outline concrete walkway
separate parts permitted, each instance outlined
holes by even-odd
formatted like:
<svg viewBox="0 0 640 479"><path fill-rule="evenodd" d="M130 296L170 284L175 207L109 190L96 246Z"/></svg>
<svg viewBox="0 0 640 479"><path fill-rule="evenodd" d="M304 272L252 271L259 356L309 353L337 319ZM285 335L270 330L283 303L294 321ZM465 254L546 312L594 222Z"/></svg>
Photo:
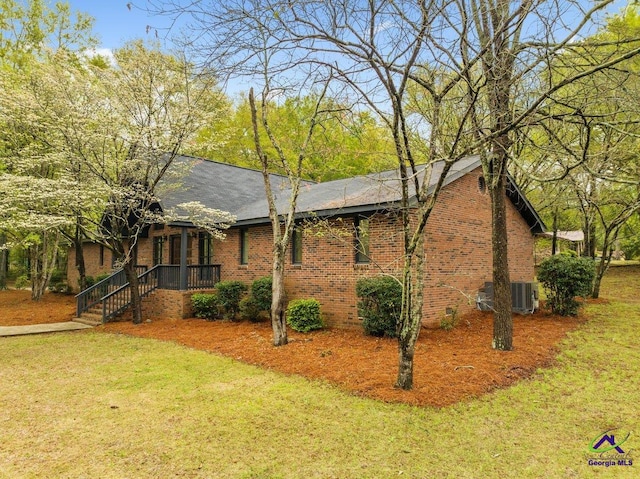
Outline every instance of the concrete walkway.
<svg viewBox="0 0 640 479"><path fill-rule="evenodd" d="M37 334L57 332L79 330L92 328L92 326L71 321L67 322L44 324L39 324L23 326L0 326L0 337Z"/></svg>

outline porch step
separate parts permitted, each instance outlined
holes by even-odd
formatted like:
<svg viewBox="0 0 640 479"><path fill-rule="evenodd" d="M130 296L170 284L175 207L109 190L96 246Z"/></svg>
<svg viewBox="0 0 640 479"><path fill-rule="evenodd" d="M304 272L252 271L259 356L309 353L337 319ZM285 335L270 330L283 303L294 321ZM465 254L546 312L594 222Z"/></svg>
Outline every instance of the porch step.
<svg viewBox="0 0 640 479"><path fill-rule="evenodd" d="M80 317L73 318L72 321L75 322L92 326L98 326L102 324L102 321L101 316L97 316L85 313L82 313L84 314Z"/></svg>

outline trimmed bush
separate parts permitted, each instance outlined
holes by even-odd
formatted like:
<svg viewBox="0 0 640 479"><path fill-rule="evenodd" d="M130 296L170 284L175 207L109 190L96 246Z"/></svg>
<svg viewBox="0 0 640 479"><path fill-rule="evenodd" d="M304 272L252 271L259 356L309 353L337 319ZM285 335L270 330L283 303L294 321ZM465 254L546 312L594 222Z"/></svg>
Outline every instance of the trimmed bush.
<svg viewBox="0 0 640 479"><path fill-rule="evenodd" d="M203 318L207 320L211 320L216 319L219 315L218 297L216 293L196 293L191 296L191 301L194 311L195 316L199 318Z"/></svg>
<svg viewBox="0 0 640 479"><path fill-rule="evenodd" d="M258 303L253 296L249 296L244 298L240 301L239 306L240 318L248 320L252 322L258 322L261 320L260 315L263 310L260 308Z"/></svg>
<svg viewBox="0 0 640 479"><path fill-rule="evenodd" d="M320 309L320 303L314 299L299 299L289 302L286 313L287 319L287 324L294 330L300 332L308 332L313 330L322 329L324 325L321 318Z"/></svg>
<svg viewBox="0 0 640 479"><path fill-rule="evenodd" d="M247 285L239 281L230 280L228 281L221 281L216 285L218 304L222 307L224 315L226 319L234 319L239 310L239 305L243 295L247 292Z"/></svg>
<svg viewBox="0 0 640 479"><path fill-rule="evenodd" d="M395 279L388 276L379 276L368 278L361 278L356 285L356 293L360 299L358 306L359 316L363 318L363 327L366 334L380 337L384 336L397 337L397 322L400 318L402 299L402 285Z"/></svg>
<svg viewBox="0 0 640 479"><path fill-rule="evenodd" d="M272 276L262 278L258 279L253 282L251 288L251 294L257 307L261 310L270 312L272 300Z"/></svg>
<svg viewBox="0 0 640 479"><path fill-rule="evenodd" d="M543 261L540 265L537 277L545 289L547 297L547 304L553 313L563 316L571 316L576 315L581 304L575 297L585 297L591 293L595 276L595 262L589 258L578 258L560 255L555 255Z"/></svg>

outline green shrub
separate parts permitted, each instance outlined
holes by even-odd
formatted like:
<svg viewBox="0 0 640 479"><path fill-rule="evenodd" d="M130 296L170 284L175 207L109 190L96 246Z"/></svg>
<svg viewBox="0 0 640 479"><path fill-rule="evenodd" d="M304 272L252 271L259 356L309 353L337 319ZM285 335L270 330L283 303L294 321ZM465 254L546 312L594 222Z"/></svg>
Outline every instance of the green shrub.
<svg viewBox="0 0 640 479"><path fill-rule="evenodd" d="M104 296L108 294L109 292L109 288L108 284L103 284L97 288L97 294L100 296ZM111 273L107 272L99 274L95 278L95 284L97 284L111 276Z"/></svg>
<svg viewBox="0 0 640 479"><path fill-rule="evenodd" d="M225 318L230 319L234 319L239 310L239 305L243 295L247 292L247 285L239 281L230 280L228 281L221 281L216 286L218 303L223 310Z"/></svg>
<svg viewBox="0 0 640 479"><path fill-rule="evenodd" d="M402 300L402 285L395 279L388 276L379 276L368 278L361 278L356 285L356 292L359 298L358 307L359 316L363 318L363 327L366 334L379 337L384 336L397 337L397 323L400 316Z"/></svg>
<svg viewBox="0 0 640 479"><path fill-rule="evenodd" d="M560 255L555 255L543 261L540 265L538 272L538 279L545 289L547 297L547 303L553 313L565 316L576 315L581 304L574 298L585 297L591 293L595 276L595 264L591 258L577 258Z"/></svg>
<svg viewBox="0 0 640 479"><path fill-rule="evenodd" d="M103 280L108 278L113 273L107 272L103 272L105 273L99 273L101 274L97 275L95 279L95 283L98 283Z"/></svg>
<svg viewBox="0 0 640 479"><path fill-rule="evenodd" d="M203 318L207 320L212 320L219 317L219 312L218 297L216 293L196 293L191 296L191 301L195 316L199 318Z"/></svg>
<svg viewBox="0 0 640 479"><path fill-rule="evenodd" d="M67 286L65 280L65 273L61 270L56 269L52 273L50 278L48 287L49 291L56 293L64 293L68 291Z"/></svg>
<svg viewBox="0 0 640 479"><path fill-rule="evenodd" d="M251 290L251 294L258 308L265 311L270 311L272 300L272 277L268 276L256 280L252 283Z"/></svg>
<svg viewBox="0 0 640 479"><path fill-rule="evenodd" d="M15 288L19 290L23 289L30 285L30 281L27 275L21 275L16 278L15 283Z"/></svg>
<svg viewBox="0 0 640 479"><path fill-rule="evenodd" d="M57 269L55 269L52 273L50 278L50 282L53 283L59 283L64 281L65 279L65 275L64 271Z"/></svg>
<svg viewBox="0 0 640 479"><path fill-rule="evenodd" d="M294 330L300 332L308 332L312 330L322 329L324 325L321 318L320 307L320 303L314 299L299 299L289 302L286 313L287 319L287 324Z"/></svg>
<svg viewBox="0 0 640 479"><path fill-rule="evenodd" d="M257 302L253 296L247 296L240 301L239 306L240 318L248 320L254 322L259 322L261 319L260 315L262 311Z"/></svg>
<svg viewBox="0 0 640 479"><path fill-rule="evenodd" d="M445 316L441 318L440 324L440 328L446 331L450 331L454 329L457 325L459 321L458 308L454 307L455 308L446 308L450 311Z"/></svg>
<svg viewBox="0 0 640 479"><path fill-rule="evenodd" d="M108 272L104 272L99 274L95 277L89 275L85 276L86 288L90 288L101 281L109 277L112 274ZM102 286L98 292L98 294L105 295L107 294L108 290L107 286Z"/></svg>

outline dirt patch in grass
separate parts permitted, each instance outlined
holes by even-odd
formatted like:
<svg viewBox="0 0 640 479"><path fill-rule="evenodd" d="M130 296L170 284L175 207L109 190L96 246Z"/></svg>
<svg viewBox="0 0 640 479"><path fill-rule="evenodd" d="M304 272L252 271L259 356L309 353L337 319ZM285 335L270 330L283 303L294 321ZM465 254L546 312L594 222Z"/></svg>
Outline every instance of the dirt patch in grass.
<svg viewBox="0 0 640 479"><path fill-rule="evenodd" d="M176 342L197 349L218 353L248 363L290 374L326 381L353 393L385 401L422 405L443 406L478 396L528 377L538 368L550 365L556 356L558 342L583 320L575 318L562 318L541 313L530 316L514 315L514 351L500 352L491 349L492 317L490 313L476 311L461 318L459 324L451 331L423 329L416 349L414 385L413 391L402 391L393 387L397 369L397 344L394 339L367 337L361 331L331 329L304 334L289 332L289 345L277 348L271 345L271 328L268 322L258 323L219 321L209 322L198 319L175 320L156 318L139 326L128 322L112 323L96 328L101 331ZM31 303L28 292L0 292L0 325L19 324L32 324L59 317L59 322L73 317L73 297L47 294L40 303Z"/></svg>

